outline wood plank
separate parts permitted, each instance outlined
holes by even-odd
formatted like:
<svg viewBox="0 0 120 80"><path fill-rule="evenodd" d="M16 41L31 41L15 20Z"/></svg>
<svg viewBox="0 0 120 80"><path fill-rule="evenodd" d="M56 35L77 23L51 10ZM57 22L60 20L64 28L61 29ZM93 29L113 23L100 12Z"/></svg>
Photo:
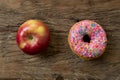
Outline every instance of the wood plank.
<svg viewBox="0 0 120 80"><path fill-rule="evenodd" d="M50 80L120 80L120 26L120 0L0 0L0 79L29 79ZM108 42L107 48L104 55L98 59L93 61L86 61L73 54L69 47L67 39L69 30L74 23L81 20L85 20L83 19L88 19L93 20L102 25L105 30L107 34ZM45 55L38 55L32 56L24 54L21 50L17 47L15 39L16 33L19 27L24 21L28 20L29 19L39 19L41 20L48 25L51 35L51 41L47 51L46 50Z"/></svg>

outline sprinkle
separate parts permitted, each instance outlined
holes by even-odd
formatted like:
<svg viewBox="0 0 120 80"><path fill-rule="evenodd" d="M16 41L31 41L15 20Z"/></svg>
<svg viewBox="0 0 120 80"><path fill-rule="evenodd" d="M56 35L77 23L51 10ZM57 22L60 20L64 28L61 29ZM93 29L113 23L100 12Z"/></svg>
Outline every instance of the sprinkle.
<svg viewBox="0 0 120 80"><path fill-rule="evenodd" d="M94 23L91 24L92 27L96 27L96 24Z"/></svg>
<svg viewBox="0 0 120 80"><path fill-rule="evenodd" d="M103 53L107 43L107 39L105 35L106 35L104 30L103 30L101 26L92 21L88 20L84 20L77 23L80 25L75 25L71 28L70 33L70 38L74 38L74 40L70 39L70 43L74 51L79 55L83 55L83 57L89 58L89 59L98 57ZM84 34L86 34L91 35L91 39L90 43L88 43L84 42L82 38L83 38ZM92 28L93 27L95 28Z"/></svg>

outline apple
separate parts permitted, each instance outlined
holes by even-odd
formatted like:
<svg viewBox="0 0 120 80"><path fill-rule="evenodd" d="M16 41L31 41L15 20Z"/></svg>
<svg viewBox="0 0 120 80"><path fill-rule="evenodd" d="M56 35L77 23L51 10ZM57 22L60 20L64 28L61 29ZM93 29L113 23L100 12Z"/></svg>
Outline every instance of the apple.
<svg viewBox="0 0 120 80"><path fill-rule="evenodd" d="M39 20L29 20L25 22L19 27L16 37L16 41L20 49L25 53L31 55L37 54L42 52L46 50L48 46L50 38L50 34L48 28L44 23Z"/></svg>

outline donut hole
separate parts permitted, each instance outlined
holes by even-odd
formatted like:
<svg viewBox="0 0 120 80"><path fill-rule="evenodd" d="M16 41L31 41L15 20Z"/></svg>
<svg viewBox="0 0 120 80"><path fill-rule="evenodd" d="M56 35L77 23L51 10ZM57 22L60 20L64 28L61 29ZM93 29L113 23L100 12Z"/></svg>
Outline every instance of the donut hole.
<svg viewBox="0 0 120 80"><path fill-rule="evenodd" d="M88 34L85 34L83 37L83 41L86 42L90 43L91 38L90 37Z"/></svg>

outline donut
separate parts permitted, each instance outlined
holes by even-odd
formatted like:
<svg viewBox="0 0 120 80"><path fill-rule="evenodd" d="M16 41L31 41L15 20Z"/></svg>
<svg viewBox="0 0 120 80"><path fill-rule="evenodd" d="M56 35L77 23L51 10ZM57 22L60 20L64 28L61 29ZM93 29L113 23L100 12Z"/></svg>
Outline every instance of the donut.
<svg viewBox="0 0 120 80"><path fill-rule="evenodd" d="M107 44L107 40L106 33L102 27L97 23L91 20L82 20L82 21L75 23L71 28L69 32L68 39L68 40L70 47L74 53L84 59L90 60L95 59L101 56L104 52Z"/></svg>

